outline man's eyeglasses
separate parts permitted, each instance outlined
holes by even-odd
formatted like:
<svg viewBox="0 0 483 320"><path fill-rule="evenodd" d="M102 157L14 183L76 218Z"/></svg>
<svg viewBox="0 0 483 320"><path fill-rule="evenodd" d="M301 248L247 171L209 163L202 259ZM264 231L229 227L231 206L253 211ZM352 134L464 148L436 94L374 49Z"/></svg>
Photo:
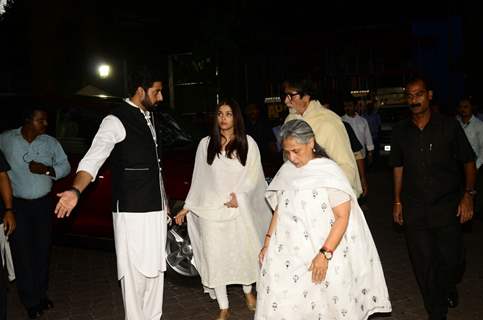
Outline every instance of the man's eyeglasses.
<svg viewBox="0 0 483 320"><path fill-rule="evenodd" d="M283 99L281 100L285 100L286 96L287 98L288 96L289 100L292 100L294 96L299 95L301 94L298 92L294 92L292 93L282 93L282 97Z"/></svg>
<svg viewBox="0 0 483 320"><path fill-rule="evenodd" d="M426 94L427 91L426 90L423 90L419 91L414 94L406 93L406 97L409 101L409 99L414 99L414 98L418 99L422 97Z"/></svg>

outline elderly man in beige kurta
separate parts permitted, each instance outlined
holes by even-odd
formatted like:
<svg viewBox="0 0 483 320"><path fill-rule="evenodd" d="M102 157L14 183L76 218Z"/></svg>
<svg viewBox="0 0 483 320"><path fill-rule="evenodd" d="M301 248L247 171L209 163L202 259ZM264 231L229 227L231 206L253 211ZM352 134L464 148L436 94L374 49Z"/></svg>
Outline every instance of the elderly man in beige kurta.
<svg viewBox="0 0 483 320"><path fill-rule="evenodd" d="M290 113L285 120L285 123L294 119L302 119L308 123L312 128L315 134L315 138L318 144L323 147L332 160L334 160L341 168L347 177L357 197L361 196L362 190L361 183L355 158L350 146L350 142L345 128L340 117L334 112L323 107L318 100L313 100L309 92L299 84L286 82L284 90L285 92L285 104L290 108Z"/></svg>

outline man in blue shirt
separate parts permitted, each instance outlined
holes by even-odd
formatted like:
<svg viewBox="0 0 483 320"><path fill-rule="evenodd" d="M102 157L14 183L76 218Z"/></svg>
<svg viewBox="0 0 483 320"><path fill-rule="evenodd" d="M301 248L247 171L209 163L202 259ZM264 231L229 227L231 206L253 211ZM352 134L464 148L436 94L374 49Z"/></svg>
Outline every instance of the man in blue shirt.
<svg viewBox="0 0 483 320"><path fill-rule="evenodd" d="M12 256L16 273L16 282L21 301L27 310L29 317L33 319L39 317L45 309L53 307L53 303L49 299L47 295L48 279L48 259L51 240L53 205L52 200L49 194L54 180L62 178L70 172L70 166L67 157L58 141L45 133L48 125L46 112L38 108L26 110L23 127L4 132L0 136L0 148L11 168L8 174L11 181L13 193L13 203L16 212L17 228L15 233L11 237Z"/></svg>

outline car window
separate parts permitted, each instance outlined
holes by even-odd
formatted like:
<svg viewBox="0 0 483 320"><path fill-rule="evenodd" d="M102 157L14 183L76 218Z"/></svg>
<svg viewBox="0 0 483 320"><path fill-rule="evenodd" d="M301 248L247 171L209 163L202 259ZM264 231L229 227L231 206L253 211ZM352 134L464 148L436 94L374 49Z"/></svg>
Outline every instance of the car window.
<svg viewBox="0 0 483 320"><path fill-rule="evenodd" d="M193 139L191 134L183 129L182 127L174 117L168 113L164 112L156 112L155 121L157 121L158 139L160 139L163 147L169 147L180 146L192 143Z"/></svg>

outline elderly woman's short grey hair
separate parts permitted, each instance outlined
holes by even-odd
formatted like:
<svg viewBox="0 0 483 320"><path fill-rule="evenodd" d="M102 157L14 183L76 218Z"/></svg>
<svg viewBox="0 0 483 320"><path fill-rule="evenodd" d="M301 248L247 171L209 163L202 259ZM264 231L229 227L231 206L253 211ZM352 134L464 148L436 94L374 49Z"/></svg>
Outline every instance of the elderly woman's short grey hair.
<svg viewBox="0 0 483 320"><path fill-rule="evenodd" d="M316 142L314 133L312 129L308 123L302 120L297 119L291 120L284 124L281 128L280 135L283 141L289 138L293 138L299 143L304 144L308 144L312 137L314 140L314 155L317 157L324 157L329 158L329 157L323 148Z"/></svg>

